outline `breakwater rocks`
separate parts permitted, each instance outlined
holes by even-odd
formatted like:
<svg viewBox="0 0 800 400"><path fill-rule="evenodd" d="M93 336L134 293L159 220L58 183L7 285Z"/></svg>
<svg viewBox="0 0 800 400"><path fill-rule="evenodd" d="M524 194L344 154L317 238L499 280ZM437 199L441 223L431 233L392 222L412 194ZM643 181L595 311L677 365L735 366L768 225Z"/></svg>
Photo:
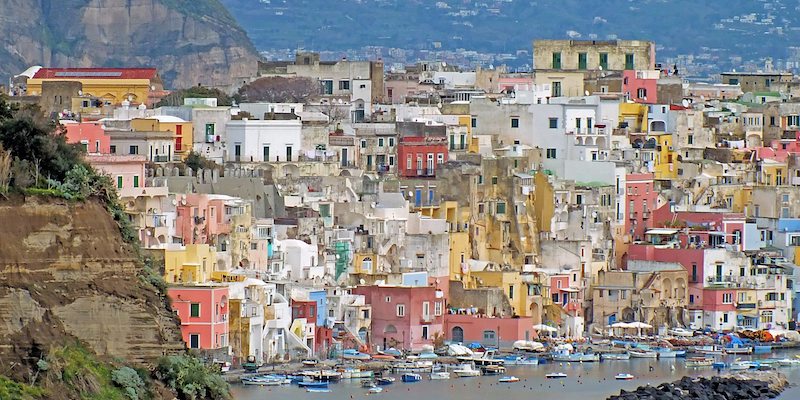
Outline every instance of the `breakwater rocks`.
<svg viewBox="0 0 800 400"><path fill-rule="evenodd" d="M788 384L786 378L781 374L774 372L745 372L730 375L707 378L699 378L685 377L678 381L670 383L665 383L658 386L642 386L631 392L621 390L619 395L611 396L607 400L687 400L691 399L706 400L734 400L769 399L777 397Z"/></svg>

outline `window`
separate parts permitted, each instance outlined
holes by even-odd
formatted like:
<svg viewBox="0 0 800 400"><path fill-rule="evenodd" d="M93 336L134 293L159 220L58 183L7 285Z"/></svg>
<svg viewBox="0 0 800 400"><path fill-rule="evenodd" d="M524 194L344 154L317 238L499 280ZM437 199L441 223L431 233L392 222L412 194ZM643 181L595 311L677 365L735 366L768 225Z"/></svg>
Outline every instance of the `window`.
<svg viewBox="0 0 800 400"><path fill-rule="evenodd" d="M395 144L395 139L393 137L389 137L391 138L388 138L388 145L389 147L393 147Z"/></svg>
<svg viewBox="0 0 800 400"><path fill-rule="evenodd" d="M790 115L786 117L787 122L787 126L800 126L800 116L796 115Z"/></svg>
<svg viewBox="0 0 800 400"><path fill-rule="evenodd" d="M133 186L134 188L138 188L139 186L139 177L140 176L137 175L133 176Z"/></svg>
<svg viewBox="0 0 800 400"><path fill-rule="evenodd" d="M380 147L384 147L384 138L378 138L378 146Z"/></svg>
<svg viewBox="0 0 800 400"><path fill-rule="evenodd" d="M773 312L771 311L762 311L761 318L761 323L764 324L772 323L773 321Z"/></svg>
<svg viewBox="0 0 800 400"><path fill-rule="evenodd" d="M422 326L422 335L421 335L423 340L428 340L429 332L429 326Z"/></svg>
<svg viewBox="0 0 800 400"><path fill-rule="evenodd" d="M645 88L639 88L637 91L637 97L640 99L646 99L647 95L647 92Z"/></svg>
<svg viewBox="0 0 800 400"><path fill-rule="evenodd" d="M479 175L477 179L477 183L479 184L483 184L484 181L483 176L484 175Z"/></svg>
<svg viewBox="0 0 800 400"><path fill-rule="evenodd" d="M549 118L549 128L552 129L557 129L558 127L558 118Z"/></svg>
<svg viewBox="0 0 800 400"><path fill-rule="evenodd" d="M562 96L562 91L561 82L552 82L551 91L551 97L558 97Z"/></svg>
<svg viewBox="0 0 800 400"><path fill-rule="evenodd" d="M509 299L513 300L514 298L514 287L515 286L511 285L509 287Z"/></svg>
<svg viewBox="0 0 800 400"><path fill-rule="evenodd" d="M339 83L339 90L350 90L350 81L348 80L340 80Z"/></svg>
<svg viewBox="0 0 800 400"><path fill-rule="evenodd" d="M434 315L437 316L441 316L443 313L443 303L440 301L438 301L434 303Z"/></svg>
<svg viewBox="0 0 800 400"><path fill-rule="evenodd" d="M514 128L519 128L519 118L515 117L512 117L511 120L511 127Z"/></svg>
<svg viewBox="0 0 800 400"><path fill-rule="evenodd" d="M268 146L264 146L263 149L263 160L264 162L268 162L269 161L270 151L270 147Z"/></svg>
<svg viewBox="0 0 800 400"><path fill-rule="evenodd" d="M366 309L362 310L362 318L365 319L369 319L370 317L370 310Z"/></svg>
<svg viewBox="0 0 800 400"><path fill-rule="evenodd" d="M292 150L293 150L292 146L286 146L286 161L292 161Z"/></svg>
<svg viewBox="0 0 800 400"><path fill-rule="evenodd" d="M771 292L766 294L766 301L777 301L778 297L778 294L774 292Z"/></svg>
<svg viewBox="0 0 800 400"><path fill-rule="evenodd" d="M770 126L776 126L776 120L775 116L770 116Z"/></svg>
<svg viewBox="0 0 800 400"><path fill-rule="evenodd" d="M575 127L576 131L580 133L581 127L581 118L575 118Z"/></svg>
<svg viewBox="0 0 800 400"><path fill-rule="evenodd" d="M321 80L322 93L325 95L329 95L333 94L333 81L331 80Z"/></svg>
<svg viewBox="0 0 800 400"><path fill-rule="evenodd" d="M386 296L385 298L385 302L388 303L392 302L391 301L391 297L390 296Z"/></svg>
<svg viewBox="0 0 800 400"><path fill-rule="evenodd" d="M110 145L110 153L112 154L116 154L116 145Z"/></svg>
<svg viewBox="0 0 800 400"><path fill-rule="evenodd" d="M483 331L483 339L486 340L495 340L496 338L496 332L493 330L487 330Z"/></svg>
<svg viewBox="0 0 800 400"><path fill-rule="evenodd" d="M587 53L583 52L582 53L578 53L578 69L581 70L586 70L587 68Z"/></svg>
<svg viewBox="0 0 800 400"><path fill-rule="evenodd" d="M131 145L129 148L129 154L130 154L134 155L139 154L138 151L138 146L135 145Z"/></svg>
<svg viewBox="0 0 800 400"><path fill-rule="evenodd" d="M189 342L190 348L197 349L200 347L199 342L199 334L190 334L190 344Z"/></svg>
<svg viewBox="0 0 800 400"><path fill-rule="evenodd" d="M491 183L494 185L496 185L498 181L498 177L497 176L493 176L491 180Z"/></svg>
<svg viewBox="0 0 800 400"><path fill-rule="evenodd" d="M498 202L496 205L496 213L499 214L505 214L506 209L506 205L505 202Z"/></svg>
<svg viewBox="0 0 800 400"><path fill-rule="evenodd" d="M556 159L556 149L552 148L548 148L546 151L546 158L549 159Z"/></svg>
<svg viewBox="0 0 800 400"><path fill-rule="evenodd" d="M604 70L608 70L608 53L600 53L599 56L599 67Z"/></svg>
<svg viewBox="0 0 800 400"><path fill-rule="evenodd" d="M455 136L456 135L452 134L450 136L450 143L449 149L451 150L455 150L456 146L455 140Z"/></svg>
<svg viewBox="0 0 800 400"><path fill-rule="evenodd" d="M726 312L727 313L723 313L723 323L728 323L728 313Z"/></svg>
<svg viewBox="0 0 800 400"><path fill-rule="evenodd" d="M789 218L789 208L787 207L782 207L781 210L781 218Z"/></svg>
<svg viewBox="0 0 800 400"><path fill-rule="evenodd" d="M784 203L788 203L789 201L789 194L782 194L782 202Z"/></svg>
<svg viewBox="0 0 800 400"><path fill-rule="evenodd" d="M407 157L407 162L406 169L411 170L412 168L412 155L409 154Z"/></svg>
<svg viewBox="0 0 800 400"><path fill-rule="evenodd" d="M553 293L551 297L552 297L552 300L554 303L558 303L559 301L559 294L557 293Z"/></svg>
<svg viewBox="0 0 800 400"><path fill-rule="evenodd" d="M443 164L444 162L444 153L437 153L437 164Z"/></svg>
<svg viewBox="0 0 800 400"><path fill-rule="evenodd" d="M471 117L471 126L472 128L476 128L477 126L477 118L475 117Z"/></svg>
<svg viewBox="0 0 800 400"><path fill-rule="evenodd" d="M367 147L367 141L365 140L361 140L360 142L360 146L362 149Z"/></svg>
<svg viewBox="0 0 800 400"><path fill-rule="evenodd" d="M561 69L561 53L559 52L554 52L552 55L552 68L555 69Z"/></svg>
<svg viewBox="0 0 800 400"><path fill-rule="evenodd" d="M393 156L389 156L388 159L388 165L390 166L394 166L395 164L395 157Z"/></svg>
<svg viewBox="0 0 800 400"><path fill-rule="evenodd" d="M405 306L402 304L398 304L396 308L396 316L399 317L404 317L405 315Z"/></svg>
<svg viewBox="0 0 800 400"><path fill-rule="evenodd" d="M625 69L628 70L633 70L634 68L634 54L630 53L626 53L628 54L625 54Z"/></svg>
<svg viewBox="0 0 800 400"><path fill-rule="evenodd" d="M194 317L195 318L200 317L200 304L198 303L191 303L190 306L190 317Z"/></svg>
<svg viewBox="0 0 800 400"><path fill-rule="evenodd" d="M725 304L731 304L733 301L733 294L731 293L723 293L722 298L722 303Z"/></svg>

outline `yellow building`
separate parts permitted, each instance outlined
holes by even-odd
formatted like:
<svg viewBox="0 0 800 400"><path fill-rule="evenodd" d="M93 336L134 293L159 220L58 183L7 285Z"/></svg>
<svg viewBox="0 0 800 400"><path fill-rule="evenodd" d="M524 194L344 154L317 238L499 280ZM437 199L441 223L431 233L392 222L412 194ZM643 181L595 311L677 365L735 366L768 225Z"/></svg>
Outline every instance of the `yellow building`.
<svg viewBox="0 0 800 400"><path fill-rule="evenodd" d="M164 278L167 283L202 283L210 281L213 275L216 258L216 250L208 245L204 244L193 244L184 246L171 246L163 248L153 249L149 249L150 253L164 260Z"/></svg>
<svg viewBox="0 0 800 400"><path fill-rule="evenodd" d="M761 161L760 168L760 176L758 182L760 184L769 186L786 185L788 181L788 168L787 163L769 159L765 159Z"/></svg>
<svg viewBox="0 0 800 400"><path fill-rule="evenodd" d="M534 84L539 87L549 85L550 89L550 97L573 96L571 97L584 96L584 74L581 72L555 71L548 71L534 70L533 75Z"/></svg>
<svg viewBox="0 0 800 400"><path fill-rule="evenodd" d="M159 115L146 118L138 118L131 120L131 130L141 132L173 132L175 135L175 143L174 152L183 159L191 152L193 140L193 136L192 123L173 116Z"/></svg>
<svg viewBox="0 0 800 400"><path fill-rule="evenodd" d="M452 201L446 201L436 206L421 207L419 210L421 215L437 219L445 219L450 226L449 237L450 248L449 257L449 272L450 280L461 281L466 289L476 288L476 284L473 278L471 278L469 269L467 264L472 252L469 234L466 228L466 221L470 221L470 211L468 207L458 208L458 202Z"/></svg>
<svg viewBox="0 0 800 400"><path fill-rule="evenodd" d="M670 180L677 179L677 153L674 148L671 134L662 134L654 137L657 141L656 153L654 169L654 179L659 180Z"/></svg>
<svg viewBox="0 0 800 400"><path fill-rule="evenodd" d="M647 131L648 117L648 107L646 104L632 103L621 103L619 106L619 123L626 123L630 132L643 132Z"/></svg>
<svg viewBox="0 0 800 400"><path fill-rule="evenodd" d="M136 104L144 104L151 106L159 99L155 98L163 93L163 84L155 68L39 68L33 76L27 80L27 94L37 96L42 95L42 86L44 82L79 82L82 86L82 96L89 98L93 97L101 100L107 105L120 105L124 100Z"/></svg>

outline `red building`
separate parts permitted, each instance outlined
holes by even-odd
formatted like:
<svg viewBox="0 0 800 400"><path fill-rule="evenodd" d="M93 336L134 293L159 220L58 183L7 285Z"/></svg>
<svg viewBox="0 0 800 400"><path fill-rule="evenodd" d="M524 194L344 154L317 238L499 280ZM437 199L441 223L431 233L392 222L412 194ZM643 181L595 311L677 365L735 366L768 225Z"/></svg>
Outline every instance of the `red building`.
<svg viewBox="0 0 800 400"><path fill-rule="evenodd" d="M385 348L393 347L414 350L419 350L424 345L431 345L435 334L443 334L444 320L445 299L441 291L429 286L420 287L398 286L360 286L353 289L353 294L365 296L365 302L372 306L372 343L377 344Z"/></svg>
<svg viewBox="0 0 800 400"><path fill-rule="evenodd" d="M81 144L86 152L90 154L110 154L110 147L111 139L105 132L103 125L97 122L83 122L61 121L65 129L67 142Z"/></svg>
<svg viewBox="0 0 800 400"><path fill-rule="evenodd" d="M446 137L411 137L409 138L401 138L398 147L399 173L403 177L435 177L438 166L444 163L448 160L448 146Z"/></svg>
<svg viewBox="0 0 800 400"><path fill-rule="evenodd" d="M622 90L631 100L637 103L650 104L657 104L657 83L660 76L660 71L656 70L625 70L623 73L623 81Z"/></svg>
<svg viewBox="0 0 800 400"><path fill-rule="evenodd" d="M628 234L633 241L642 240L647 229L654 226L652 215L652 211L657 208L657 203L658 193L654 186L654 175L650 173L638 174L628 174L626 178L626 210L628 214L625 225L626 234Z"/></svg>
<svg viewBox="0 0 800 400"><path fill-rule="evenodd" d="M531 318L491 318L474 315L448 313L444 318L445 330L445 339L457 343L480 343L484 346L511 347L516 340L531 340L537 337Z"/></svg>
<svg viewBox="0 0 800 400"><path fill-rule="evenodd" d="M170 287L168 293L172 307L180 319L183 339L189 348L209 350L221 350L227 353L229 346L229 307L228 303L229 291L227 286L208 284L205 285Z"/></svg>

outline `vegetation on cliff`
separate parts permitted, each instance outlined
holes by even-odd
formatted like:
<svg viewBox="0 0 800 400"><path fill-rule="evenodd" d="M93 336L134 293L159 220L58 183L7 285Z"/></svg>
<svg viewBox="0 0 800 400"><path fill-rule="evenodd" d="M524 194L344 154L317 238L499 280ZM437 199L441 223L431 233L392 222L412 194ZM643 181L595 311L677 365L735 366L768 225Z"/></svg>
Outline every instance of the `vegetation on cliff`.
<svg viewBox="0 0 800 400"><path fill-rule="evenodd" d="M173 398L176 392L181 399L223 399L228 397L228 385L201 361L184 354L160 360L156 373L113 357L119 354L111 351L128 337L124 332L113 339L103 322L86 315L101 310L124 309L113 319L119 323L126 320L152 331L144 339L157 354L148 359L153 368L159 354L179 352L182 347L179 334L166 334L163 328L175 319L168 306L165 283L150 260L144 259L138 247L138 237L117 197L115 188L109 178L95 170L84 160L81 148L68 143L58 126L43 119L37 109L11 107L0 95L0 209L4 209L3 221L17 228L0 230L4 249L0 249L0 299L12 303L15 323L0 330L0 339L11 340L10 351L0 352L5 361L12 360L13 370L0 370L0 399L150 399ZM54 258L72 259L77 255L84 260L69 278L52 276L48 269ZM141 357L141 349L127 354L128 359ZM171 390L164 389L158 379L164 379ZM102 215L104 206L113 219ZM70 268L69 260L59 268ZM115 238L115 224L121 234ZM34 238L30 243L22 241L26 238Z"/></svg>

